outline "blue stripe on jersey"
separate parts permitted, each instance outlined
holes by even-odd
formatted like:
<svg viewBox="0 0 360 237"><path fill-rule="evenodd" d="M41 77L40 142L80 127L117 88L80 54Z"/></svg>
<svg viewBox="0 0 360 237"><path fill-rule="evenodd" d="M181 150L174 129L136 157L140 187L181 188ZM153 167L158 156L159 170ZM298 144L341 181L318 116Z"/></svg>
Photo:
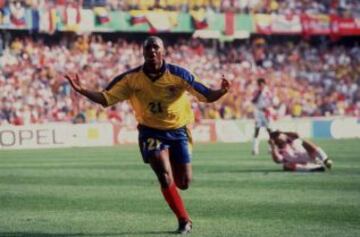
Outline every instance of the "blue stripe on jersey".
<svg viewBox="0 0 360 237"><path fill-rule="evenodd" d="M133 69L131 69L121 74L116 76L108 85L105 89L106 90L110 90L113 86L127 75L131 73L136 72L140 70L142 66L138 66L140 67L137 67Z"/></svg>
<svg viewBox="0 0 360 237"><path fill-rule="evenodd" d="M167 64L167 67L171 74L175 75L183 79L192 87L198 92L206 97L209 93L209 88L208 88L202 84L196 81L195 80L194 76L187 70L179 66L178 66L171 64Z"/></svg>

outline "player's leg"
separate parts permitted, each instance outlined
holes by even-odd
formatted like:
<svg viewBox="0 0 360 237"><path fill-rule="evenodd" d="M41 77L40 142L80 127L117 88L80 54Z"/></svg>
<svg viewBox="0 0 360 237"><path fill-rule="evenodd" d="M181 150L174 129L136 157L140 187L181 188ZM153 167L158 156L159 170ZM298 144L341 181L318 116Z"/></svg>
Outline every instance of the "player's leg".
<svg viewBox="0 0 360 237"><path fill-rule="evenodd" d="M186 129L186 138L185 136L180 140L173 141L170 145L169 152L171 166L174 179L176 185L179 189L186 190L189 186L192 179L191 151L192 145L192 140L190 131ZM178 233L187 233L191 231L192 227L192 222L189 216L187 219L179 220L179 224Z"/></svg>
<svg viewBox="0 0 360 237"><path fill-rule="evenodd" d="M174 163L176 162L171 162L172 170L175 183L178 188L182 190L187 190L190 185L190 183L192 179L192 167L191 163L184 164Z"/></svg>
<svg viewBox="0 0 360 237"><path fill-rule="evenodd" d="M333 164L332 160L329 159L328 156L324 150L320 147L309 141L303 140L303 146L312 158L314 160L318 159L319 160L324 163L325 166L329 169L331 169Z"/></svg>
<svg viewBox="0 0 360 237"><path fill-rule="evenodd" d="M256 113L255 120L255 128L253 142L252 154L255 155L259 154L259 148L260 142L259 138L260 128L263 127L267 129L268 130L270 129L269 120L263 111L258 111L260 112Z"/></svg>
<svg viewBox="0 0 360 237"><path fill-rule="evenodd" d="M258 138L260 130L260 126L259 125L258 127L256 122L255 127L253 140L252 153L254 155L260 154L259 153L259 138Z"/></svg>
<svg viewBox="0 0 360 237"><path fill-rule="evenodd" d="M270 140L270 135L272 131L273 131L269 125L266 127L266 129ZM268 144L268 153L271 154L272 152L272 150L270 145L268 142L267 146Z"/></svg>
<svg viewBox="0 0 360 237"><path fill-rule="evenodd" d="M192 179L192 175L191 154L191 143L186 140L181 140L172 143L169 149L170 162L175 183L179 189L186 190L189 186Z"/></svg>
<svg viewBox="0 0 360 237"><path fill-rule="evenodd" d="M149 163L157 178L160 184L162 189L169 187L174 181L170 162L167 149L165 149L155 153L150 157L148 157Z"/></svg>
<svg viewBox="0 0 360 237"><path fill-rule="evenodd" d="M170 160L169 158L168 145L159 139L151 137L139 130L139 141L140 149L143 159L145 163L149 163L157 177L161 187L161 191L165 199L169 206L176 216L179 221L179 226L183 221L181 220L186 220L190 219L188 214L185 208L181 197L178 192L173 176L172 171Z"/></svg>
<svg viewBox="0 0 360 237"><path fill-rule="evenodd" d="M190 218L186 209L185 208L183 201L178 191L174 180L170 160L169 162L168 151L164 150L157 155L149 159L150 166L151 166L159 180L161 186L161 190L164 197L169 206L177 217L179 223L179 227L185 223L189 222L190 226L184 226L188 232L191 230L191 225Z"/></svg>
<svg viewBox="0 0 360 237"><path fill-rule="evenodd" d="M284 171L290 171L307 172L312 172L321 171L325 171L325 169L323 165L314 163L284 163L283 166Z"/></svg>
<svg viewBox="0 0 360 237"><path fill-rule="evenodd" d="M175 183L177 188L184 190L188 189L189 186L192 178L192 167L191 163L183 164L177 163L173 161L171 161L172 171ZM177 232L183 234L188 233L191 231L192 227L192 221L188 213L186 215L180 218L178 218L178 222L179 224ZM184 206L184 210L186 213L186 210ZM179 198L181 198L180 195L179 193Z"/></svg>

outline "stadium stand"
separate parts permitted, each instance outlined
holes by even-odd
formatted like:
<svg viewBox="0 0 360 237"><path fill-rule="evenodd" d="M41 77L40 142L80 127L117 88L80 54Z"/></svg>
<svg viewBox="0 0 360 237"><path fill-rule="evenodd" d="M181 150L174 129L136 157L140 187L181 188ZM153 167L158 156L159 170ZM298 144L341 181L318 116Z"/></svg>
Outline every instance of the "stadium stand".
<svg viewBox="0 0 360 237"><path fill-rule="evenodd" d="M251 99L257 77L265 77L274 95L275 117L294 117L339 115L360 116L360 48L357 42L358 37L345 32L345 37L336 37L330 34L310 36L306 34L290 35L267 35L261 32L254 33L248 38L225 42L220 40L191 38L190 32L173 34L168 32L163 34L167 42L167 61L189 68L207 84L213 87L223 72L233 84L232 92L219 103L207 105L193 103L197 119L218 118L229 119L252 118ZM71 89L63 77L64 73L73 72L81 72L87 84L97 89L104 88L113 76L141 63L141 41L144 34L123 32L76 34L65 28L60 32L55 30L42 33L26 29L21 17L10 20L13 28L19 26L21 30L12 28L8 29L3 19L0 23L0 85L0 124L17 124L42 123L56 121L90 122L110 120L127 124L135 123L127 102L107 110L98 107L74 94L70 98ZM8 9L14 16L23 9L62 7L70 5L91 9L98 7L104 7L110 11L115 10L128 11L136 9L151 10L157 8L187 12L203 8L207 11L244 13L311 14L337 14L343 17L359 17L360 1L342 0L301 1L289 0L248 1L215 0L181 1L111 1L101 0L65 1L42 1L0 1L1 15L6 16Z"/></svg>
<svg viewBox="0 0 360 237"><path fill-rule="evenodd" d="M298 42L274 43L264 45L267 55L261 64L256 66L254 55L249 49L253 48L246 42L238 42L239 46L232 44L222 48L208 47L207 43L197 39L187 40L183 38L170 43L167 48L169 61L188 67L213 87L215 82L224 72L234 85L231 94L220 103L200 106L201 118L245 118L252 115L252 107L250 101L255 79L260 76L266 76L271 89L276 93L275 103L278 109L278 116L297 116L351 115L358 116L360 107L359 69L360 50L359 46L347 47L339 44L324 46L320 48L302 40ZM105 111L73 95L73 100L69 100L70 86L61 78L64 73L81 71L88 85L97 88L104 88L111 77L141 63L141 46L139 42L127 40L120 38L116 41L106 41L99 35L74 37L59 36L60 43L46 42L45 38L39 37L35 40L30 37L16 37L4 42L5 47L0 58L0 85L2 89L0 110L2 122L17 124L28 123L39 123L49 121L70 121L81 111L89 122L106 120L114 110ZM115 110L120 114L118 119L131 117L130 109L126 104L122 104Z"/></svg>

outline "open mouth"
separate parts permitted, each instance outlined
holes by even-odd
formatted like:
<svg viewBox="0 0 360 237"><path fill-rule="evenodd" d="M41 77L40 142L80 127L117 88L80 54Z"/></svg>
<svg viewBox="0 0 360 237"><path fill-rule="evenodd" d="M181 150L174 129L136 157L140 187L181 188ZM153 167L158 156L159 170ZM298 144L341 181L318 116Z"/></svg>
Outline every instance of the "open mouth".
<svg viewBox="0 0 360 237"><path fill-rule="evenodd" d="M152 61L152 62L156 61L156 59L155 55L154 55L147 57L148 61Z"/></svg>

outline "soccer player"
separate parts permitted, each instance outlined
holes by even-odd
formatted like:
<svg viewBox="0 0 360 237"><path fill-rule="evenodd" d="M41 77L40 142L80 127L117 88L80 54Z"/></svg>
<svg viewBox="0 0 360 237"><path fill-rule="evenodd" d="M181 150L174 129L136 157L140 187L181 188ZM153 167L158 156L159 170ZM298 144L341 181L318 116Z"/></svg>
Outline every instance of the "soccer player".
<svg viewBox="0 0 360 237"><path fill-rule="evenodd" d="M286 171L325 171L325 168L331 169L332 165L332 162L322 148L310 142L300 138L298 134L293 132L283 132L276 130L278 131L271 132L269 142L271 148L271 152L274 162L283 164L283 169Z"/></svg>
<svg viewBox="0 0 360 237"><path fill-rule="evenodd" d="M255 128L253 141L252 154L255 155L259 154L259 138L258 138L260 130L261 127L265 127L268 133L270 134L271 130L270 124L272 100L272 95L270 91L266 85L266 82L264 78L258 78L257 81L257 87L258 87L254 94L252 101L254 105L254 110Z"/></svg>
<svg viewBox="0 0 360 237"><path fill-rule="evenodd" d="M133 107L138 124L139 137L138 142L144 162L149 164L155 173L160 184L162 193L166 201L176 216L179 224L177 232L181 234L189 233L192 228L192 222L177 188L185 191L189 186L192 176L191 155L192 137L187 125L193 121L194 117L190 102L186 94L188 92L203 102L214 102L226 94L230 86L229 82L223 76L220 89L214 90L204 86L194 74L179 66L168 63L164 59L165 50L163 42L159 37L151 36L144 41L143 48L144 64L115 77L104 91L93 91L85 89L81 83L77 74L73 76L68 75L64 76L69 82L74 90L95 102L105 107L128 99Z"/></svg>

